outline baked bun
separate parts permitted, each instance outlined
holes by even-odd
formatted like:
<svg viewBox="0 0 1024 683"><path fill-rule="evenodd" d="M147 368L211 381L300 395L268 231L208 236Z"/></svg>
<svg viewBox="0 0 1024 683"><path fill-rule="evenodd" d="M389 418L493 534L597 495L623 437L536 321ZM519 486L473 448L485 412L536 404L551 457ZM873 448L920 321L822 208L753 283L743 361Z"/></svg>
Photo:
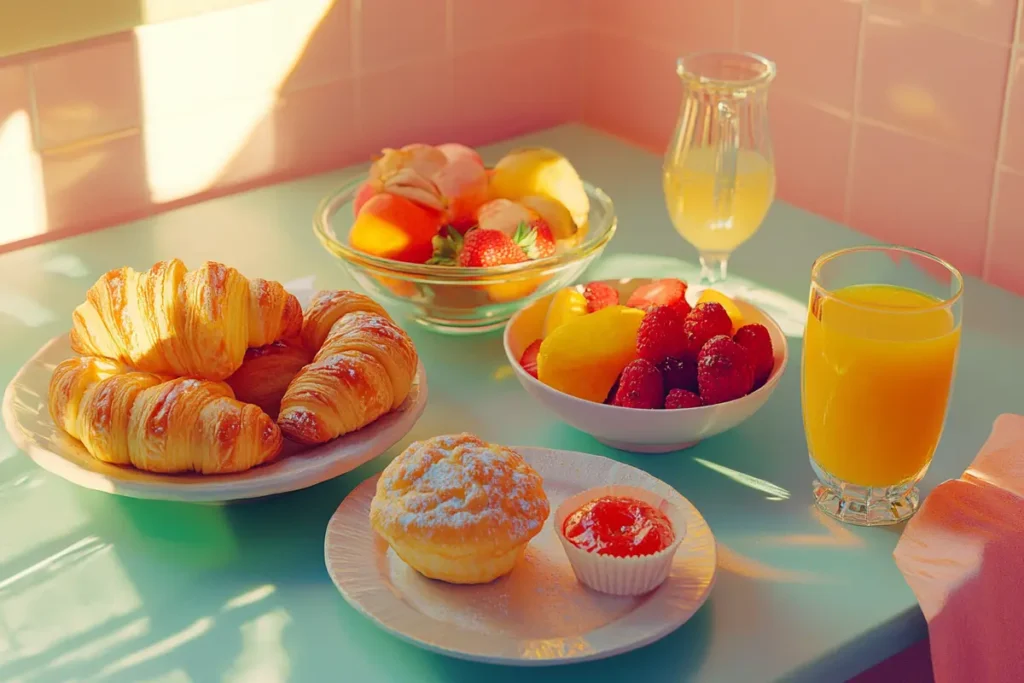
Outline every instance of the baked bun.
<svg viewBox="0 0 1024 683"><path fill-rule="evenodd" d="M513 449L485 442L473 435L464 434L437 437L413 443L386 467L379 480L370 510L371 526L385 539L400 558L424 576L456 584L479 584L489 582L512 571L531 539L539 533L549 514L549 506L540 475Z"/></svg>

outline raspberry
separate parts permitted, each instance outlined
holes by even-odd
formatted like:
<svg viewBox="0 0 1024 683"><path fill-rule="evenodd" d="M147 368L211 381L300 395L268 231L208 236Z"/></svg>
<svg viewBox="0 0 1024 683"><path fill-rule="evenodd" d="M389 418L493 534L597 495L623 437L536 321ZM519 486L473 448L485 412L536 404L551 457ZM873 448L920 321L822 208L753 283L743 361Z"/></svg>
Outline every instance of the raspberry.
<svg viewBox="0 0 1024 683"><path fill-rule="evenodd" d="M697 367L695 358L666 358L657 365L662 374L666 391L670 391L674 389L681 389L693 392L698 392L697 373Z"/></svg>
<svg viewBox="0 0 1024 683"><path fill-rule="evenodd" d="M669 306L676 309L680 316L685 319L691 309L685 298L687 287L686 283L678 279L672 278L664 278L642 286L636 289L627 301L627 306L646 310L653 305Z"/></svg>
<svg viewBox="0 0 1024 683"><path fill-rule="evenodd" d="M520 360L520 364L526 372L535 378L538 378L537 357L541 344L541 340L535 340L525 350Z"/></svg>
<svg viewBox="0 0 1024 683"><path fill-rule="evenodd" d="M700 396L692 392L682 389L673 389L668 392L665 401L665 409L678 409L698 407L703 406L704 403Z"/></svg>
<svg viewBox="0 0 1024 683"><path fill-rule="evenodd" d="M649 409L655 409L662 408L664 404L664 389L662 377L656 366L648 360L640 358L629 363L625 368L620 376L618 388L613 401L613 405L630 408Z"/></svg>
<svg viewBox="0 0 1024 683"><path fill-rule="evenodd" d="M754 377L753 367L748 351L724 334L712 338L703 346L697 358L699 393L706 405L722 403L740 398L748 394L753 387Z"/></svg>
<svg viewBox="0 0 1024 683"><path fill-rule="evenodd" d="M723 306L715 302L703 302L694 307L687 317L684 326L687 339L687 352L694 357L698 355L706 342L713 337L721 335L731 336L732 328L732 322Z"/></svg>
<svg viewBox="0 0 1024 683"><path fill-rule="evenodd" d="M652 306L644 316L637 332L637 353L639 357L656 363L670 357L679 356L687 350L687 343L684 327L684 320L673 308L666 306Z"/></svg>
<svg viewBox="0 0 1024 683"><path fill-rule="evenodd" d="M619 304L619 294L614 288L607 284L600 282L591 282L586 285L583 291L583 294L587 301L587 312L592 313L607 307Z"/></svg>
<svg viewBox="0 0 1024 683"><path fill-rule="evenodd" d="M768 379L774 366L774 352L769 331L761 324L749 324L740 328L733 337L734 341L745 348L749 353L754 369L754 380L755 386L760 386Z"/></svg>

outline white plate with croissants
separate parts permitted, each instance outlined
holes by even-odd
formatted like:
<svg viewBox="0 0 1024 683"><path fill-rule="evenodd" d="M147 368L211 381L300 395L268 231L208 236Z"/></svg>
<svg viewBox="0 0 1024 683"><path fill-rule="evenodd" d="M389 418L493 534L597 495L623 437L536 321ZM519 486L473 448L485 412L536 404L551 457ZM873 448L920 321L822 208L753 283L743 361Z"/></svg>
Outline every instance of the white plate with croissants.
<svg viewBox="0 0 1024 683"><path fill-rule="evenodd" d="M604 457L575 452L490 444L471 434L455 434L414 442L378 475L363 482L346 497L329 522L325 540L325 561L330 576L348 603L388 632L429 650L468 660L524 666L562 664L608 657L647 645L681 627L705 602L713 588L716 568L716 545L711 529L695 507L672 487L641 470Z"/></svg>
<svg viewBox="0 0 1024 683"><path fill-rule="evenodd" d="M5 425L17 445L42 467L82 487L134 497L193 502L220 502L261 497L301 489L341 475L386 451L408 433L424 410L427 397L426 377L412 341L379 304L362 294L345 290L317 292L303 311L301 301L278 282L246 278L235 269L210 261L193 271L174 258L141 273L127 267L108 272L93 285L74 312L71 333L50 341L25 364L6 389L3 406Z"/></svg>

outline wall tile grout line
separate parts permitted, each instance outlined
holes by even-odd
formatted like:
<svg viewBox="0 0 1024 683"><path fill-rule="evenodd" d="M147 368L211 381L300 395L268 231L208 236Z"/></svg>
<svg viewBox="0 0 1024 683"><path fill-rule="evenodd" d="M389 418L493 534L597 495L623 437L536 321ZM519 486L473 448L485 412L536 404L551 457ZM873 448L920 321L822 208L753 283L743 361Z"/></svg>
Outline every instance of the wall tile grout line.
<svg viewBox="0 0 1024 683"><path fill-rule="evenodd" d="M457 53L455 39L455 0L445 0L445 42L446 46L445 53L447 76L447 86L450 98L453 103L455 99L456 77L456 55Z"/></svg>
<svg viewBox="0 0 1024 683"><path fill-rule="evenodd" d="M1004 97L993 173L985 235L981 274L983 280L988 281L990 271L994 237L994 227L999 196L1001 172L1009 127L1014 83L1014 71L1018 55L1021 54L1021 42L1024 38L1021 34L1022 18L1024 14L1024 0L1017 0L1017 8L1014 18L1015 22L1008 59L1007 78L1004 89Z"/></svg>
<svg viewBox="0 0 1024 683"><path fill-rule="evenodd" d="M352 99L352 112L355 119L355 129L361 139L363 136L363 119L361 89L360 85L363 77L362 52L362 0L349 0L350 69L352 74L350 95Z"/></svg>
<svg viewBox="0 0 1024 683"><path fill-rule="evenodd" d="M942 30L960 37L969 39L991 45L1010 48L1013 44L1013 38L1009 43L991 38L965 29L953 22L943 21L922 13L910 11L896 7L886 5L881 8L880 14L900 21L907 22L919 23ZM863 7L874 2L874 0L860 0Z"/></svg>
<svg viewBox="0 0 1024 683"><path fill-rule="evenodd" d="M868 14L867 3L861 3L860 10L861 14L858 26L857 45L853 86L854 90L850 113L851 123L847 164L842 218L844 223L849 226L852 210L853 183L858 129L861 124L860 115L864 52Z"/></svg>
<svg viewBox="0 0 1024 683"><path fill-rule="evenodd" d="M732 38L732 46L733 50L739 50L739 37L740 33L739 28L740 24L741 4L741 0L733 0L733 15Z"/></svg>
<svg viewBox="0 0 1024 683"><path fill-rule="evenodd" d="M28 98L28 113L33 147L35 151L39 152L43 149L40 120L38 111L37 94L34 69L34 61L29 61L24 66L26 77L26 86Z"/></svg>

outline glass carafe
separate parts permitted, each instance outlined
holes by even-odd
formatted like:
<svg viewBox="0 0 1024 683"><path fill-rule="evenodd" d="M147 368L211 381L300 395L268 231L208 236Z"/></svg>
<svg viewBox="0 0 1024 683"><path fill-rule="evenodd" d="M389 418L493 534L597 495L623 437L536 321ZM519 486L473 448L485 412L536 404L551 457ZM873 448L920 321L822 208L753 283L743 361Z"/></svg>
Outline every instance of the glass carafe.
<svg viewBox="0 0 1024 683"><path fill-rule="evenodd" d="M713 284L726 278L728 260L732 252L758 230L775 196L775 171L768 123L767 92L775 74L775 64L762 57L747 53L705 52L678 59L677 72L683 85L683 98L678 122L664 161L663 185L668 211L675 228L699 252L702 284Z"/></svg>

